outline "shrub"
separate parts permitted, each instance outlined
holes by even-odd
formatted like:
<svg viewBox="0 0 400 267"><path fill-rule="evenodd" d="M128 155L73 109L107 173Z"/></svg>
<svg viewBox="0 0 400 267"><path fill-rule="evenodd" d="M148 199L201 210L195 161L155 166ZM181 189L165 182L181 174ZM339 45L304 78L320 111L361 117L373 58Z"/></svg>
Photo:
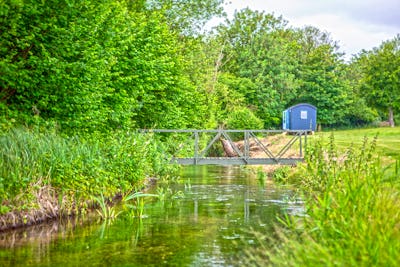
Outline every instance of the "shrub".
<svg viewBox="0 0 400 267"><path fill-rule="evenodd" d="M227 128L230 129L261 129L263 128L263 124L261 120L257 117L254 114L250 109L246 108L237 108L232 112L228 115L227 122Z"/></svg>

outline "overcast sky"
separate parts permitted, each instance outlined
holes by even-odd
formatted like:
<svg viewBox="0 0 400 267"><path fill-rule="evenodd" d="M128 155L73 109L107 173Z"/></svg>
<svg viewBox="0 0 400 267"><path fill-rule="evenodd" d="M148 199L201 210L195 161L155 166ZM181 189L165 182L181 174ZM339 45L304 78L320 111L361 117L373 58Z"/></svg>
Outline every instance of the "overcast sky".
<svg viewBox="0 0 400 267"><path fill-rule="evenodd" d="M346 52L346 58L348 58L364 49L369 50L380 45L382 41L395 38L396 34L400 34L400 0L243 0L228 0L225 9L230 17L235 11L248 7L254 10L264 11L268 13L273 13L277 16L281 16L288 21L290 26L301 27L308 25L315 26L321 30L329 32L333 40L338 41L342 52Z"/></svg>

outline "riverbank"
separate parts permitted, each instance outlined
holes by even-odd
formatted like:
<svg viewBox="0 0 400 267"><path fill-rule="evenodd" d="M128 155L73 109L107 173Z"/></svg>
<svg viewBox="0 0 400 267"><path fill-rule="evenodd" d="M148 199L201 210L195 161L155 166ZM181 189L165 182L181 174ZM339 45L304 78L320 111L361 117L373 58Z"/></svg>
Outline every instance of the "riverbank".
<svg viewBox="0 0 400 267"><path fill-rule="evenodd" d="M280 225L277 225L274 239L257 232L255 236L260 243L254 247L249 247L247 251L248 259L247 265L260 266L397 266L400 255L400 230L399 226L400 216L400 202L398 196L400 189L400 155L383 152L382 144L396 142L391 138L393 129L379 129L381 138L361 138L347 147L342 143L336 144L336 133L328 138L316 138L310 144L305 164L296 169L295 179L290 182L297 185L299 193L305 201L306 216L282 216ZM347 139L355 140L354 135Z"/></svg>
<svg viewBox="0 0 400 267"><path fill-rule="evenodd" d="M62 137L53 132L47 131L35 131L24 128L10 130L0 136L0 177L1 181L0 194L0 231L13 228L35 224L62 217L75 216L87 213L94 205L94 199L100 195L110 200L117 195L124 195L142 188L146 177L158 177L171 172L174 167L169 165L161 146L149 135L145 136L135 133L117 133L113 136L103 137L93 137L85 139L76 137Z"/></svg>

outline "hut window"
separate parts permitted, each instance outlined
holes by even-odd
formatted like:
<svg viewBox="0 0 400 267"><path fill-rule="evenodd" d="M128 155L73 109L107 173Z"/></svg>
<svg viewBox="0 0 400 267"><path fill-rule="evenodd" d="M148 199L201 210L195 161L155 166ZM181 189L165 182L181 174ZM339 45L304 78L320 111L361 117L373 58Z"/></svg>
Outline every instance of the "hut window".
<svg viewBox="0 0 400 267"><path fill-rule="evenodd" d="M300 116L301 119L307 119L307 111L301 111Z"/></svg>

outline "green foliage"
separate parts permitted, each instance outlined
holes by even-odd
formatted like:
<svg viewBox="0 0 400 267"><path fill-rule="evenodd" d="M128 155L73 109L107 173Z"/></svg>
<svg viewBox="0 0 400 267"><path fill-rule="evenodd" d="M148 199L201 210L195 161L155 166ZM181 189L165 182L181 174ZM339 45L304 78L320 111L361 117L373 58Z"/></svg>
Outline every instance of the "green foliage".
<svg viewBox="0 0 400 267"><path fill-rule="evenodd" d="M248 106L254 107L254 111L258 118L262 118L265 127L277 126L280 122L281 116L281 112L295 95L298 86L295 80L295 70L297 66L295 54L296 54L296 45L292 31L285 29L286 23L282 18L248 9L235 13L233 20L218 28L219 36L225 57L229 59L224 65L223 70L236 76L241 82L240 87L232 87L239 91L245 97L245 101Z"/></svg>
<svg viewBox="0 0 400 267"><path fill-rule="evenodd" d="M144 209L145 205L144 198L147 197L159 197L155 194L148 194L140 192L136 192L132 193L129 193L122 197L121 205L116 205L104 197L102 193L98 196L92 196L98 206L96 210L100 216L101 219L107 221L116 219L120 215L124 213L128 213L132 218L137 217L141 219L144 215Z"/></svg>
<svg viewBox="0 0 400 267"><path fill-rule="evenodd" d="M212 104L215 109L215 118L219 126L226 124L229 117L233 111L240 109L245 109L245 99L243 95L236 89L246 87L246 85L243 86L242 79L236 77L228 73L221 73L218 78L218 83L214 86L210 95L214 104Z"/></svg>
<svg viewBox="0 0 400 267"><path fill-rule="evenodd" d="M352 127L366 125L370 124L374 122L379 121L379 114L375 108L368 104L367 99L363 96L361 87L362 85L362 76L363 78L362 70L360 64L357 60L354 60L344 67L345 81L348 85L349 90L347 94L348 94L348 105L345 109L345 116L343 120L343 125Z"/></svg>
<svg viewBox="0 0 400 267"><path fill-rule="evenodd" d="M265 186L265 182L268 177L267 176L266 172L260 167L259 167L256 172L257 176L258 183L262 186Z"/></svg>
<svg viewBox="0 0 400 267"><path fill-rule="evenodd" d="M0 108L6 110L1 116L1 124L7 126L12 119L22 123L31 124L35 122L34 116L39 116L45 120L57 121L63 131L69 134L87 134L95 132L108 132L114 129L127 129L134 126L143 128L152 126L175 128L193 127L205 122L196 118L192 111L198 108L204 110L205 96L192 84L184 70L186 68L177 33L171 30L162 11L134 8L125 2L87 0L79 3L60 1L52 3L32 0L23 2L10 2L3 7L0 16L1 25L0 62L2 73L0 80Z"/></svg>
<svg viewBox="0 0 400 267"><path fill-rule="evenodd" d="M29 1L5 1L0 10L0 128L5 130L19 124L34 125L42 121L56 123L63 133L70 135L85 135L109 133L116 129L145 128L215 128L226 121L232 110L247 107L264 122L263 128L280 127L281 112L290 105L308 101L318 107L318 122L325 125L363 124L375 121L378 114L376 109L392 109L397 113L398 65L398 37L363 55L347 66L343 63L336 43L330 39L328 34L312 27L300 29L287 28L287 21L273 15L247 9L235 13L234 18L217 27L215 32L202 36L199 32L204 23L214 15L221 15L223 0L191 1L109 1L85 0L80 2L27 0Z"/></svg>
<svg viewBox="0 0 400 267"><path fill-rule="evenodd" d="M146 1L148 9L160 9L164 11L170 25L173 29L189 35L198 33L210 19L216 16L221 16L223 13L223 6L224 0L204 0L200 1L196 0L163 0L153 1Z"/></svg>
<svg viewBox="0 0 400 267"><path fill-rule="evenodd" d="M165 173L168 161L161 146L149 136L133 133L125 134L121 133L105 138L98 138L90 140L85 140L81 138L62 138L51 132L44 133L29 131L25 129L16 129L5 134L0 137L0 185L0 202L7 201L12 207L14 198L29 199L29 194L34 194L32 185L42 182L52 187L60 197L72 195L79 200L84 200L96 195L104 194L104 197L110 197L117 193L128 192L142 184L145 177L156 176ZM167 169L171 173L173 169Z"/></svg>
<svg viewBox="0 0 400 267"><path fill-rule="evenodd" d="M382 43L380 47L364 53L358 58L359 64L361 65L364 76L362 82L362 92L372 106L389 113L389 121L393 119L393 111L396 110L396 111L400 110L400 66L400 35L398 35L391 40Z"/></svg>
<svg viewBox="0 0 400 267"><path fill-rule="evenodd" d="M101 197L93 197L93 198L99 206L99 209L96 210L100 216L103 220L112 220L119 216L121 213L121 211L119 212L116 211L115 207L108 204L102 193L100 196Z"/></svg>
<svg viewBox="0 0 400 267"><path fill-rule="evenodd" d="M325 125L343 124L350 102L348 95L350 88L345 76L345 68L340 58L341 54L337 52L338 48L337 44L330 39L328 34L310 26L303 29L288 29L283 19L270 14L245 9L236 13L233 20L218 28L218 32L224 55L227 59L222 70L233 75L242 83L236 84L231 84L233 90L239 91L244 98L246 106L251 106L258 118L262 118L265 127L276 127L280 125L282 111L290 105L306 102L313 104L318 108L318 122Z"/></svg>
<svg viewBox="0 0 400 267"><path fill-rule="evenodd" d="M124 196L122 200L123 204L123 209L124 211L128 211L131 217L134 217L143 218L144 214L145 201L144 198L149 197L159 197L158 195L139 192L133 192L135 193L126 194L128 195Z"/></svg>
<svg viewBox="0 0 400 267"><path fill-rule="evenodd" d="M293 29L280 17L247 9L235 13L234 18L217 27L216 31L205 36L200 35L200 28L214 15L221 15L223 0L101 1L96 0L70 1L54 1L27 0L23 1L2 1L0 12L0 129L1 136L0 197L2 201L12 199L30 190L32 184L48 184L59 190L60 197L77 198L103 193L106 198L116 192L126 192L148 175L165 174L169 171L162 155L184 141L176 137L161 138L161 142L129 131L133 128L215 128L220 125L233 129L260 129L280 126L281 112L290 105L308 101L318 107L318 123L331 126L360 125L375 122L382 112L390 112L389 120L399 109L399 37L383 43L379 48L363 53L350 64L343 63L336 43L327 34L315 28ZM10 130L19 125L26 125L37 130ZM51 132L39 130L47 127L56 130L61 136ZM4 213L9 207L1 206Z"/></svg>
<svg viewBox="0 0 400 267"><path fill-rule="evenodd" d="M261 129L263 128L263 124L261 120L254 115L254 114L250 109L246 108L237 108L232 111L228 116L226 125L228 129Z"/></svg>
<svg viewBox="0 0 400 267"><path fill-rule="evenodd" d="M268 239L261 239L263 249L255 249L248 252L250 262L258 266L382 266L396 266L400 247L399 243L400 233L397 226L400 216L398 209L400 203L398 197L399 186L398 171L390 172L380 164L379 159L375 156L376 138L370 141L365 138L361 147L349 147L344 155L338 152L332 135L327 148L320 142L315 142L311 147L307 161L307 166L301 177L301 188L305 195L307 216L301 217L287 217L281 220L291 228L277 229L278 240Z"/></svg>
<svg viewBox="0 0 400 267"><path fill-rule="evenodd" d="M338 47L329 37L329 34L323 32L313 27L307 27L298 31L300 48L299 51L299 70L297 75L300 83L300 87L296 98L292 100L293 105L302 102L307 102L316 106L318 110L318 123L325 125L333 125L343 123L344 117L346 115L349 104L348 96L349 88L344 77L344 68L340 60L340 55L337 51Z"/></svg>
<svg viewBox="0 0 400 267"><path fill-rule="evenodd" d="M280 167L273 171L272 178L274 182L282 183L286 183L288 180L290 172L290 167L288 166L280 166Z"/></svg>

